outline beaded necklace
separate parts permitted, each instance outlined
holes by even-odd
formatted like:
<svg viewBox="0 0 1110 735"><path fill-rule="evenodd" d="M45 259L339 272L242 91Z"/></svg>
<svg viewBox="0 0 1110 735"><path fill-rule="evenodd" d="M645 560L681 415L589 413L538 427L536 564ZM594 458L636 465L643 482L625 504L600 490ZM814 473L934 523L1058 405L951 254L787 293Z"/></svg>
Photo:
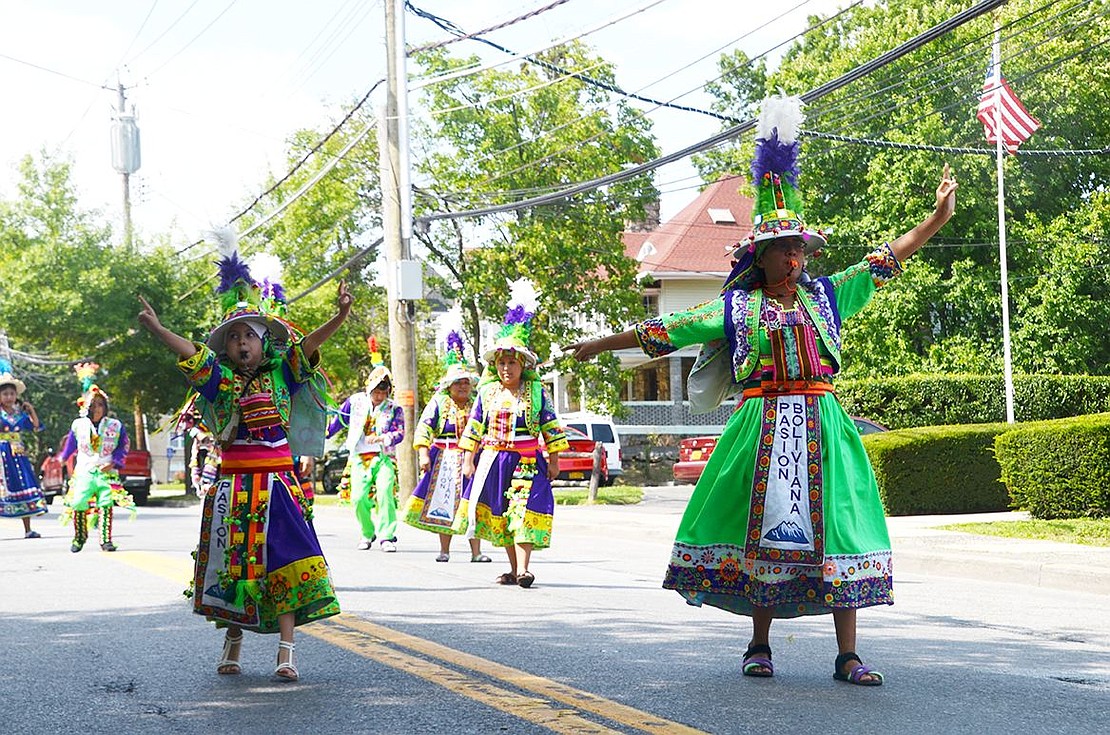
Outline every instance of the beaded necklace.
<svg viewBox="0 0 1110 735"><path fill-rule="evenodd" d="M454 407L454 431L456 442L460 441L464 432L469 419L469 416L472 405L472 400L467 400L464 404L460 404L448 393L447 398Z"/></svg>

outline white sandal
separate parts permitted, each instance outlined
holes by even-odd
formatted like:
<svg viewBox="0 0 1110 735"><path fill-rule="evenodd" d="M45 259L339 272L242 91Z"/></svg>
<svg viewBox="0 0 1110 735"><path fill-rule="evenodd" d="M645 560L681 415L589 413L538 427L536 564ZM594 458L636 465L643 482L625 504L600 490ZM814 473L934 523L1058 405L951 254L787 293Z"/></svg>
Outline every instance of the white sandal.
<svg viewBox="0 0 1110 735"><path fill-rule="evenodd" d="M217 673L221 675L237 675L241 673L241 665L239 660L230 658L230 654L233 646L240 645L240 655L243 636L241 632L236 638L226 634L225 637L222 654L222 658L217 665Z"/></svg>
<svg viewBox="0 0 1110 735"><path fill-rule="evenodd" d="M294 682L299 679L299 674L293 662L295 646L294 642L279 641L279 649L278 654L279 662L274 672L275 676L284 680ZM281 650L289 650L289 661L284 663L280 662Z"/></svg>

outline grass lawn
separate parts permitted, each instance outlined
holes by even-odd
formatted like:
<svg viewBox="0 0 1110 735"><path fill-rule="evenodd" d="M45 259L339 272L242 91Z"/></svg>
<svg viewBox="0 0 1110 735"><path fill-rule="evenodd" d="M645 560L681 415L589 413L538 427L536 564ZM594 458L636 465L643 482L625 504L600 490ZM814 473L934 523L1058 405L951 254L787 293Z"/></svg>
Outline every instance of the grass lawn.
<svg viewBox="0 0 1110 735"><path fill-rule="evenodd" d="M596 504L625 505L637 504L642 500L643 494L642 488L629 486L598 487ZM580 505L588 503L588 488L570 489L556 488L554 492L556 504L561 505Z"/></svg>
<svg viewBox="0 0 1110 735"><path fill-rule="evenodd" d="M199 497L193 493L187 492L183 483L158 483L152 487L152 491L148 500L148 505L156 507L183 507L197 504L201 502Z"/></svg>
<svg viewBox="0 0 1110 735"><path fill-rule="evenodd" d="M988 523L971 523L942 526L943 529L985 535L1015 538L1046 540L1068 543L1101 546L1110 546L1110 519L1031 520L1003 521Z"/></svg>

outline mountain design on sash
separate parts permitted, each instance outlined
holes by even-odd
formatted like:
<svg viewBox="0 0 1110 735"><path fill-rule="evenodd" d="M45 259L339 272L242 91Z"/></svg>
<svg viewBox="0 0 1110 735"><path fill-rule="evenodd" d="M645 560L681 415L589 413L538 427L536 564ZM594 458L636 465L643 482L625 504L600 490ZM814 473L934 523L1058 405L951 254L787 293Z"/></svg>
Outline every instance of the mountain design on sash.
<svg viewBox="0 0 1110 735"><path fill-rule="evenodd" d="M810 542L801 528L794 522L784 520L765 535L765 539L773 541L806 544Z"/></svg>

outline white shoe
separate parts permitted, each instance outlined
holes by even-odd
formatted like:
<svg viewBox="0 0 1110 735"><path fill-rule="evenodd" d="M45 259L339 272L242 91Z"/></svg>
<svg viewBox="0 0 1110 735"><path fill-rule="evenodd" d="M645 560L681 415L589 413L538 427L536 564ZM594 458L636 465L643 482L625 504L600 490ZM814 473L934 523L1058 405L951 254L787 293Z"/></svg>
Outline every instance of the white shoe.
<svg viewBox="0 0 1110 735"><path fill-rule="evenodd" d="M371 540L362 539L357 546L357 550L368 550L371 548L372 544Z"/></svg>
<svg viewBox="0 0 1110 735"><path fill-rule="evenodd" d="M395 542L388 540L383 540L381 543L381 548L383 552L388 553L394 553L398 550Z"/></svg>

